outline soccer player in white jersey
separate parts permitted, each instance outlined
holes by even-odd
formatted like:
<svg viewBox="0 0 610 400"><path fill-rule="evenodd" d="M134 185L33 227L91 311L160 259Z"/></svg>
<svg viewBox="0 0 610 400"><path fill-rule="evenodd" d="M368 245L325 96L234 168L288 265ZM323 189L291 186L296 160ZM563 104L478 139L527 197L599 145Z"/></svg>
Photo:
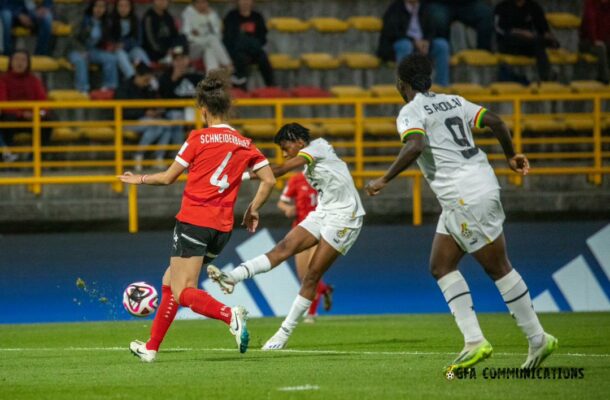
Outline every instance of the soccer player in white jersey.
<svg viewBox="0 0 610 400"><path fill-rule="evenodd" d="M304 169L305 178L318 193L318 207L295 227L269 252L247 261L226 274L214 266L208 266L208 276L217 282L225 293L231 293L236 284L257 274L267 272L289 258L305 250L317 245L302 283L301 289L280 328L263 346L263 350L279 350L284 348L299 319L309 308L316 294L316 288L321 278L340 254L345 255L355 242L360 232L365 212L347 165L336 154L332 146L325 140L321 138L310 141L308 129L296 123L291 123L282 127L274 138L275 143L279 145L287 159L284 164L272 168L276 178L296 169Z"/></svg>
<svg viewBox="0 0 610 400"><path fill-rule="evenodd" d="M413 55L401 62L398 68L397 87L406 102L397 119L397 128L404 146L384 176L369 183L366 189L369 195L375 196L395 177L416 160L425 177L441 204L442 210L432 245L430 268L465 339L465 348L447 368L451 370L469 367L492 355L492 346L485 338L478 323L468 285L458 269L458 263L465 253L470 253L494 281L505 303L529 342L528 356L521 368L535 368L558 347L558 340L544 331L534 310L527 286L517 271L512 267L507 255L502 226L505 217L500 200L500 187L485 153L474 145L471 127L488 126L501 144L510 168L521 175L528 174L529 162L525 156L514 152L510 131L497 115L456 95L437 94L430 91L431 64L425 56Z"/></svg>

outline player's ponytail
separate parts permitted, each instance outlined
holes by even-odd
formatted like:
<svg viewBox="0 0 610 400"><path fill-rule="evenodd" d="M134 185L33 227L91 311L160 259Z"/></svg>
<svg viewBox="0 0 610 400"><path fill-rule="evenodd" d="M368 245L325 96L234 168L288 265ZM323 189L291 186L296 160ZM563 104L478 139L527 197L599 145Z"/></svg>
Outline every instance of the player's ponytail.
<svg viewBox="0 0 610 400"><path fill-rule="evenodd" d="M427 92L430 88L432 83L431 78L432 70L432 66L428 57L420 54L412 54L400 62L397 72L400 80L410 85L413 90L420 92Z"/></svg>
<svg viewBox="0 0 610 400"><path fill-rule="evenodd" d="M203 80L198 83L196 91L197 103L198 107L205 107L212 115L226 117L230 111L231 105L230 85L227 71L222 69L216 69L209 72L207 76Z"/></svg>

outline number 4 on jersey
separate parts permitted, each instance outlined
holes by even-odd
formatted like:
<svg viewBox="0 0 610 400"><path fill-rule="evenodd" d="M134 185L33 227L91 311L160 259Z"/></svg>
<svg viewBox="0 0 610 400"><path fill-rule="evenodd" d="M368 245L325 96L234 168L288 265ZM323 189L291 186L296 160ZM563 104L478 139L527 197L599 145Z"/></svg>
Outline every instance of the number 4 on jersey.
<svg viewBox="0 0 610 400"><path fill-rule="evenodd" d="M230 186L228 182L228 174L225 174L219 181L219 179L227 165L232 156L232 152L229 152L226 156L223 161L217 169L210 179L210 183L215 186L219 187L218 193L223 193Z"/></svg>

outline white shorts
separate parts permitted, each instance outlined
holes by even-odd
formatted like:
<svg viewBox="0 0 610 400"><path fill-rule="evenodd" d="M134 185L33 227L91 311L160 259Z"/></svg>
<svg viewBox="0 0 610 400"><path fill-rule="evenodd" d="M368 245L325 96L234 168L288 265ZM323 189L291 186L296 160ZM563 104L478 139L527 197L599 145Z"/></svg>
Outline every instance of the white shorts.
<svg viewBox="0 0 610 400"><path fill-rule="evenodd" d="M312 211L299 225L310 233L319 240L322 238L342 255L346 254L356 241L360 233L363 222L363 217L352 217L316 211Z"/></svg>
<svg viewBox="0 0 610 400"><path fill-rule="evenodd" d="M449 235L454 239L461 249L468 253L473 253L492 242L499 237L503 230L503 223L505 219L505 215L500 200L500 193L498 189L484 194L476 200L476 203L471 202L466 204L462 199L454 207L444 208L440 216L436 230L437 233Z"/></svg>

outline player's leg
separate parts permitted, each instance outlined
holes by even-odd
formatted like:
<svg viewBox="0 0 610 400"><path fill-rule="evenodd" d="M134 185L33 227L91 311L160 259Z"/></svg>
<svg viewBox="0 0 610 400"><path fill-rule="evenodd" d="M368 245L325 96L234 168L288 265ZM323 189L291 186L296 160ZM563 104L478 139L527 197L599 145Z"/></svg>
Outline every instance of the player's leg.
<svg viewBox="0 0 610 400"><path fill-rule="evenodd" d="M294 256L295 260L297 274L300 282L302 282L307 272L309 265L309 263L317 246L314 246L297 254ZM308 322L311 323L315 321L314 319L316 312L318 303L315 298L310 308L307 312L304 322Z"/></svg>
<svg viewBox="0 0 610 400"><path fill-rule="evenodd" d="M278 350L284 348L292 332L296 326L300 317L309 309L316 294L316 288L323 275L330 267L341 253L327 242L325 239L321 239L310 263L309 268L302 282L301 290L294 301L288 314L282 323L280 328L273 337L269 339L263 347L263 350Z"/></svg>
<svg viewBox="0 0 610 400"><path fill-rule="evenodd" d="M552 336L545 333L534 310L530 294L527 286L518 272L512 267L507 255L504 233L502 233L491 243L472 254L483 267L487 273L495 282L497 287L501 294L504 301L520 328L527 338L529 343L529 349L528 358L521 368L536 368L557 348L558 340Z"/></svg>
<svg viewBox="0 0 610 400"><path fill-rule="evenodd" d="M225 293L232 293L235 284L261 273L267 272L289 258L317 244L318 240L313 234L299 225L294 228L269 252L254 258L243 263L228 273L221 272L217 267L211 265L207 267L208 276L217 283Z"/></svg>
<svg viewBox="0 0 610 400"><path fill-rule="evenodd" d="M447 368L456 369L469 367L487 358L491 353L491 347L484 337L480 328L477 317L474 311L472 299L468 285L464 278L457 268L459 262L465 253L450 235L440 232L446 232L444 225L444 214L439 221L439 226L433 241L430 262L430 269L444 296L459 328L464 338L465 346L458 356Z"/></svg>

